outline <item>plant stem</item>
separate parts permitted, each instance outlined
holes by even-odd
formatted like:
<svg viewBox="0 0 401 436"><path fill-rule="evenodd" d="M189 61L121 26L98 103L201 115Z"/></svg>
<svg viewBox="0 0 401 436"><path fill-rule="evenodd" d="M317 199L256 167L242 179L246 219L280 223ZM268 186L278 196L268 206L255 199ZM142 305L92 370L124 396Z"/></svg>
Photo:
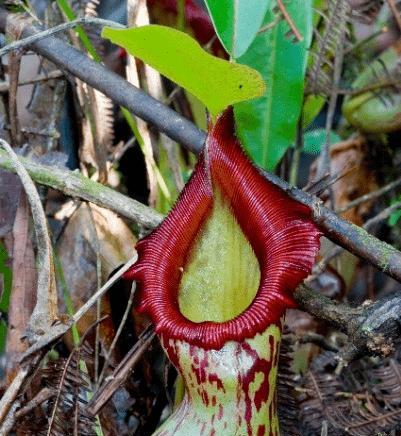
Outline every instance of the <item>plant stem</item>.
<svg viewBox="0 0 401 436"><path fill-rule="evenodd" d="M297 186L299 166L300 162L301 154L303 149L304 143L302 124L302 114L297 124L297 131L295 147L294 146L292 157L290 172L289 183L294 186Z"/></svg>

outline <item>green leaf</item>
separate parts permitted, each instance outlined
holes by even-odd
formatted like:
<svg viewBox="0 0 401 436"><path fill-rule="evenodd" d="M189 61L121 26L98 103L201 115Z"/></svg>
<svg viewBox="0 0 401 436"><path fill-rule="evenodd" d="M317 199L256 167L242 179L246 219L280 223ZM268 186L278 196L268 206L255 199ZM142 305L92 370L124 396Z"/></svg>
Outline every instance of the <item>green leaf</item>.
<svg viewBox="0 0 401 436"><path fill-rule="evenodd" d="M206 5L210 15L217 34L227 52L235 59L245 53L254 39L261 26L267 10L271 2L270 0L206 0Z"/></svg>
<svg viewBox="0 0 401 436"><path fill-rule="evenodd" d="M391 214L388 220L388 223L390 227L394 227L401 219L401 210L397 210ZM398 203L400 200L401 202L401 196L398 196L398 198L392 201L391 204L392 205Z"/></svg>
<svg viewBox="0 0 401 436"><path fill-rule="evenodd" d="M0 298L0 311L3 313L7 313L9 307L9 303L12 287L12 270L8 267L7 263L8 259L8 254L3 244L0 241L0 280L2 283L2 294ZM4 352L6 343L7 329L7 325L2 318L0 321L0 353Z"/></svg>
<svg viewBox="0 0 401 436"><path fill-rule="evenodd" d="M316 155L320 153L322 148L326 141L326 130L322 128L321 129L317 129L309 131L304 134L304 143L303 152L311 154ZM342 139L335 133L330 131L330 144L334 144L340 141Z"/></svg>
<svg viewBox="0 0 401 436"><path fill-rule="evenodd" d="M258 72L246 66L231 63L225 60L217 58L204 51L196 41L186 34L168 27L156 25L150 25L136 28L122 29L104 28L102 33L103 37L124 48L130 53L150 65L168 78L189 91L206 105L214 117L228 106L238 102L258 97L265 91L264 81Z"/></svg>
<svg viewBox="0 0 401 436"><path fill-rule="evenodd" d="M296 133L296 127L301 111L303 99L304 80L307 61L307 49L310 45L312 34L312 0L294 0L286 3L286 8L297 28L303 37L303 41L293 41L288 37L289 27L286 21L282 19L268 31L258 35L244 55L237 61L258 70L269 85L264 95L256 100L238 104L234 107L237 126L237 132L241 141L258 165L271 171L277 164L294 141ZM265 24L273 23L276 18L271 7L266 15Z"/></svg>
<svg viewBox="0 0 401 436"><path fill-rule="evenodd" d="M302 124L302 128L307 128L314 120L318 116L322 109L326 101L324 97L316 95L308 95L305 99L303 107Z"/></svg>
<svg viewBox="0 0 401 436"><path fill-rule="evenodd" d="M389 220L389 225L393 227L393 225L394 227L397 223L401 218L401 210L399 210L390 215Z"/></svg>
<svg viewBox="0 0 401 436"><path fill-rule="evenodd" d="M79 37L81 41L83 46L96 62L100 62L101 59L91 41L88 36L84 30L81 26L77 26L75 30L76 33ZM68 0L56 0L56 2L61 11L64 13L68 21L72 21L77 18L75 13Z"/></svg>

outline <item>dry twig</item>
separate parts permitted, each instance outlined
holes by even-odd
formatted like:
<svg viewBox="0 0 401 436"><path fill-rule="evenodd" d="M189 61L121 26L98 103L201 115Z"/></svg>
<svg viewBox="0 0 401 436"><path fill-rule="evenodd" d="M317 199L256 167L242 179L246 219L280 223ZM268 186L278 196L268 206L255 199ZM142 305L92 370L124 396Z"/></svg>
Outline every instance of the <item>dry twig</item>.
<svg viewBox="0 0 401 436"><path fill-rule="evenodd" d="M122 318L116 333L110 346L109 350L105 350L105 358L102 370L98 379L98 385L102 384L106 371L108 370L110 359L118 340L122 332L131 310L133 303L134 296L137 283L133 282L131 288L130 295Z"/></svg>
<svg viewBox="0 0 401 436"><path fill-rule="evenodd" d="M277 0L277 3L280 10L289 26L294 34L298 41L303 41L303 37L297 28L294 22L285 7L282 0Z"/></svg>
<svg viewBox="0 0 401 436"><path fill-rule="evenodd" d="M336 210L335 212L339 214L344 212L357 206L368 201L375 199L383 195L397 187L401 185L401 178L400 178L388 184L377 190L364 195L350 202L343 207Z"/></svg>
<svg viewBox="0 0 401 436"><path fill-rule="evenodd" d="M396 4L394 0L387 0L387 2L392 12L398 26L401 33L401 16Z"/></svg>
<svg viewBox="0 0 401 436"><path fill-rule="evenodd" d="M384 209L378 214L364 223L363 227L366 231L370 231L375 225L385 220L392 214L397 210L401 209L401 202L398 202ZM314 274L318 274L325 270L328 265L332 260L343 252L344 248L337 246L325 257L315 265L314 270Z"/></svg>
<svg viewBox="0 0 401 436"><path fill-rule="evenodd" d="M40 198L35 186L31 178L26 170L9 144L0 138L0 145L8 154L14 168L20 179L26 193L31 208L37 244L38 281L37 285L36 304L31 316L27 332L29 341L33 343L37 337L43 334L48 330L53 322L57 317L57 297L51 243L47 226L47 222Z"/></svg>
<svg viewBox="0 0 401 436"><path fill-rule="evenodd" d="M43 349L56 341L70 329L73 324L77 323L88 310L111 288L121 277L137 260L137 253L118 271L94 294L89 299L84 305L80 307L76 313L71 318L68 322L64 324L60 322L52 326L46 335L44 335L33 344L22 357L21 361L26 361L31 355Z"/></svg>
<svg viewBox="0 0 401 436"><path fill-rule="evenodd" d="M44 31L35 33L35 34L25 38L6 45L6 46L0 49L0 57L12 51L18 50L27 47L36 42L40 40L44 39L61 32L72 29L82 24L91 25L104 26L108 26L118 28L124 28L126 27L114 21L106 20L98 18L88 17L83 17L72 21L58 25Z"/></svg>
<svg viewBox="0 0 401 436"><path fill-rule="evenodd" d="M29 80L19 81L18 86L19 87L38 83L55 79L58 79L64 76L64 72L63 74L60 70L55 70L48 73L39 75L38 76L34 78ZM5 81L6 82L0 82L0 93L8 92L10 89L10 83Z"/></svg>
<svg viewBox="0 0 401 436"><path fill-rule="evenodd" d="M149 326L140 336L134 347L130 350L114 371L112 375L107 378L104 384L100 387L87 407L87 411L93 416L97 415L100 410L112 396L119 386L121 386L133 368L152 341L155 335L153 326Z"/></svg>

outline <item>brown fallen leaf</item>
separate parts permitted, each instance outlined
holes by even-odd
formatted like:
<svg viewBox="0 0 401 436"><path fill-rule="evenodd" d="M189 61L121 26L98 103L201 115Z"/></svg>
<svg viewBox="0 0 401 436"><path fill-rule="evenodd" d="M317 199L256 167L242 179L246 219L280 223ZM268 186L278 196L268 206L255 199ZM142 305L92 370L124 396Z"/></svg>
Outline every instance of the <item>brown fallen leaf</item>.
<svg viewBox="0 0 401 436"><path fill-rule="evenodd" d="M375 172L368 166L367 151L367 145L364 137L359 135L353 136L346 140L333 145L330 150L331 170L331 174L344 174L332 187L335 208L338 209L345 207L351 201L361 196L369 193L378 189ZM355 224L360 226L366 221L365 216L369 213L374 201L367 201L342 213L341 216ZM317 165L317 159L312 166L310 174L310 180L315 180Z"/></svg>
<svg viewBox="0 0 401 436"><path fill-rule="evenodd" d="M37 278L34 253L32 243L32 236L30 228L30 210L25 193L21 193L12 232L12 237L6 239L7 250L12 258L12 271L13 275L12 288L8 313L9 322L7 335L6 352L8 359L6 382L8 385L14 377L19 365L19 358L28 346L27 342L22 340L36 301L36 284Z"/></svg>
<svg viewBox="0 0 401 436"><path fill-rule="evenodd" d="M18 206L18 200L20 196L22 186L17 175L1 170L0 171L0 238L4 237L12 230Z"/></svg>
<svg viewBox="0 0 401 436"><path fill-rule="evenodd" d="M84 304L97 289L97 252L99 248L101 267L101 282L105 282L113 271L132 257L136 240L128 226L115 213L91 204L91 212L87 204L82 204L70 219L57 245L57 250L65 281L75 310ZM100 324L100 338L102 346L108 350L118 327L114 325L112 315ZM96 308L92 308L81 320L78 324L78 328L81 335L96 321ZM107 294L101 301L100 317L113 314L109 298ZM63 295L59 295L60 305L60 312L66 312ZM72 346L70 337L68 346ZM97 233L98 245L96 240Z"/></svg>

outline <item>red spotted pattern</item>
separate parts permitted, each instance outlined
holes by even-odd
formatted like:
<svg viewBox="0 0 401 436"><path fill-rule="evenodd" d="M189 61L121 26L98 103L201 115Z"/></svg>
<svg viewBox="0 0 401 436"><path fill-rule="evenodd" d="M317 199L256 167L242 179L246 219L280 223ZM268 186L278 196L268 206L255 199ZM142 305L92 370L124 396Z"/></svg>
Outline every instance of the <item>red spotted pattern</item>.
<svg viewBox="0 0 401 436"><path fill-rule="evenodd" d="M180 341L171 340L162 335L161 340L170 360L175 362L185 385L185 397L179 407L162 428L156 434L157 436L188 435L186 436L220 434L240 434L244 436L277 436L276 397L269 394L275 391L275 379L270 377L272 371L277 369L279 350L279 335L274 336L267 334L264 340L256 343L252 339L237 343L226 344L221 351L208 350ZM279 333L281 324L276 326Z"/></svg>

